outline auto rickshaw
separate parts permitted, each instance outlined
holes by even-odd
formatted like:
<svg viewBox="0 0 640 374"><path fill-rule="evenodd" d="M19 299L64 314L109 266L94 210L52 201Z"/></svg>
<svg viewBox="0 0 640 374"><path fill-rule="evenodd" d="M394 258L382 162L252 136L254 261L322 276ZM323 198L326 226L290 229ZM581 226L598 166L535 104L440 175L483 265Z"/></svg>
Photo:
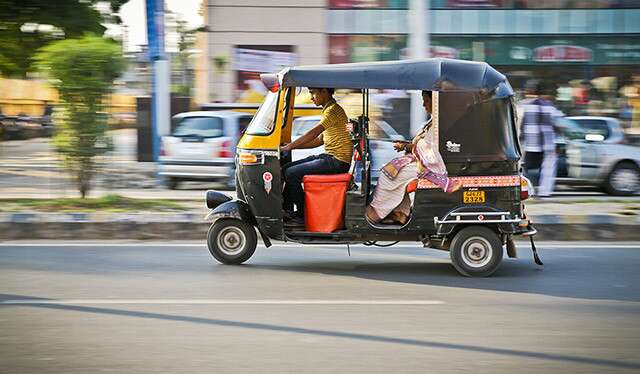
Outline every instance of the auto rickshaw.
<svg viewBox="0 0 640 374"><path fill-rule="evenodd" d="M207 190L206 203L210 211L206 218L211 224L206 242L214 258L224 264L240 264L252 257L257 245L257 231L266 247L271 246L271 240L291 241L306 244L358 244L386 246L402 241L415 241L433 249L448 250L454 267L464 276L488 276L496 270L502 259L504 246L509 257L517 257L513 236L520 235L531 237L537 232L525 215L523 202L532 191L530 184L522 175L520 164L521 153L517 135L513 91L505 77L486 63L435 58L413 60L292 67L275 74L263 74L261 78L270 91L238 144L236 157L237 199L233 200L222 193ZM280 146L291 141L293 107L296 90L303 87L329 87L337 89L359 89L363 96L363 113L353 125L354 158L349 173L336 176L336 181L346 182L340 196L315 203L327 205L338 214L339 222L331 231L288 228L283 224L283 180L280 167L292 156L280 154ZM368 140L368 94L370 89L429 90L433 92L432 130L437 132L440 152L447 166L449 177L462 181L462 188L449 195L425 179L417 179L409 185L407 192L415 193L411 217L403 226L375 224L366 219L365 210L375 187L371 181L371 151ZM306 207L313 203L314 196L306 195ZM531 238L535 262L541 264Z"/></svg>

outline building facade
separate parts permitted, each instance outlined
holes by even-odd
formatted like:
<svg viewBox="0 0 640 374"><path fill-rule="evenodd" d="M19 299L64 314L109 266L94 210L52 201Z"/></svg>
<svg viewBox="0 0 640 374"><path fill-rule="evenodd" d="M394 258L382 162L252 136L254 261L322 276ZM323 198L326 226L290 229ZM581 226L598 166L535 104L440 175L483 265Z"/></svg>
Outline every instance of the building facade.
<svg viewBox="0 0 640 374"><path fill-rule="evenodd" d="M560 85L590 80L600 77L614 77L618 85L630 81L633 74L637 74L640 67L640 1L600 0L531 0L527 1L491 0L431 0L425 19L430 35L431 44L428 53L431 57L446 57L487 62L507 74L516 89L521 88L526 80L534 78ZM329 63L383 60L407 57L408 27L408 1L393 1L331 0L329 4L327 31L330 49Z"/></svg>
<svg viewBox="0 0 640 374"><path fill-rule="evenodd" d="M243 99L243 94L250 89L257 90L262 89L256 84L260 73L277 71L286 66L304 64L323 64L328 62L328 40L326 36L326 0L272 0L268 1L250 0L206 0L205 22L207 29L207 55L208 72L207 81L209 101L235 101Z"/></svg>
<svg viewBox="0 0 640 374"><path fill-rule="evenodd" d="M640 0L429 0L425 20L430 36L429 56L485 61L507 74L516 89L522 87L527 79L536 78L562 85L592 80L599 77L613 77L617 87L632 79L640 70ZM208 28L208 96L210 100L238 100L260 72L292 64L309 64L391 60L407 58L409 0L341 0L269 1L268 5L259 1L208 0L206 16Z"/></svg>

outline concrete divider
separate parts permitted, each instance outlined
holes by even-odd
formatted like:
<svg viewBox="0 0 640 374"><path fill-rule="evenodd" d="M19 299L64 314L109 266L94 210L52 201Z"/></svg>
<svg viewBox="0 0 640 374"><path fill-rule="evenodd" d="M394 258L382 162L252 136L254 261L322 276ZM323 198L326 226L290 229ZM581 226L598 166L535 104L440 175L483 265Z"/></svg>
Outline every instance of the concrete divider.
<svg viewBox="0 0 640 374"><path fill-rule="evenodd" d="M41 239L60 240L201 240L205 238L209 224L203 220L202 215L191 213L124 214L94 213L11 213L9 214L0 214L0 241ZM636 216L629 217L612 215L597 214L593 215L575 216L543 215L531 217L538 231L536 239L558 241L640 241L640 217Z"/></svg>

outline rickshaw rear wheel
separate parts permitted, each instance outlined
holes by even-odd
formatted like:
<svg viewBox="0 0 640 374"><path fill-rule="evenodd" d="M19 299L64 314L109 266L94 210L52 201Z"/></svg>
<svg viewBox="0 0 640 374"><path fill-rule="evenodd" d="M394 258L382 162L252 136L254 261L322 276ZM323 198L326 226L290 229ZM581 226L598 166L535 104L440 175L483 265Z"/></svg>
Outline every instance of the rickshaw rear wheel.
<svg viewBox="0 0 640 374"><path fill-rule="evenodd" d="M485 226L468 226L459 231L454 237L451 243L450 250L450 255L452 263L456 270L463 275L471 277L485 277L489 276L495 272L501 263L503 255L503 250L502 243L496 232Z"/></svg>
<svg viewBox="0 0 640 374"><path fill-rule="evenodd" d="M208 231L207 240L208 248L212 256L219 262L223 264L234 265L240 264L248 260L255 252L257 245L257 236L254 227L242 221L235 219L221 219L212 224Z"/></svg>

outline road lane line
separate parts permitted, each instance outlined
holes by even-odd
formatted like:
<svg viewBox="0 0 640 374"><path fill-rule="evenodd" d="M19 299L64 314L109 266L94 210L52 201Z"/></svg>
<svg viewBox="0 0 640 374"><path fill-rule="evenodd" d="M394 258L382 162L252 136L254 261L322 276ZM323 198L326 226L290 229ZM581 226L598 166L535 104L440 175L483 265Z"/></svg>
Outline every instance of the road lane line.
<svg viewBox="0 0 640 374"><path fill-rule="evenodd" d="M133 242L127 243L117 243L101 242L97 243L59 242L48 242L50 243L32 242L6 242L0 243L0 247L49 247L53 248L66 247L178 247L197 248L206 247L206 242L180 243L169 243L165 242L153 243L154 242L140 243ZM614 248L640 248L640 244L636 243L629 243L619 244L603 242L590 242L583 244L578 242L562 243L547 243L540 241L535 244L542 249L551 249L555 248L562 249L573 248L586 249L597 248L595 249ZM332 248L337 249L342 248L346 248L346 245L329 244L325 245L320 245L302 244L291 242L274 243L272 248L285 247L303 247ZM396 245L390 248L399 248L424 249L419 243L406 242L406 243ZM516 243L517 248L522 249L530 249L529 243ZM351 248L367 248L374 249L379 248L374 246L366 246L359 244L354 244ZM260 242L259 247L264 247Z"/></svg>
<svg viewBox="0 0 640 374"><path fill-rule="evenodd" d="M0 305L77 305L130 304L151 305L158 304L181 305L196 305L200 304L209 305L441 305L446 303L444 301L436 300L333 300L311 299L289 300L265 299L261 300L257 299L251 300L215 299L79 299L51 300L18 299L14 300L6 300L0 301Z"/></svg>

